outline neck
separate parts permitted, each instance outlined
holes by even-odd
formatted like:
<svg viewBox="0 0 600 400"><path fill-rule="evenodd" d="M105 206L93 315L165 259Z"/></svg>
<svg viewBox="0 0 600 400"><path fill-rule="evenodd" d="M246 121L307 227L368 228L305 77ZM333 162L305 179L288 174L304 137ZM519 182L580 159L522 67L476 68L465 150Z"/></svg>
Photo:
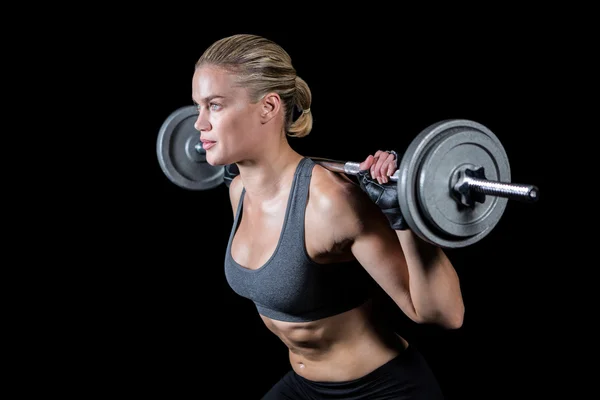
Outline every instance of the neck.
<svg viewBox="0 0 600 400"><path fill-rule="evenodd" d="M291 183L291 179L302 156L290 147L284 136L280 141L262 149L259 157L242 161L238 163L241 178L247 194L256 199L268 200L277 198L283 190L287 191Z"/></svg>

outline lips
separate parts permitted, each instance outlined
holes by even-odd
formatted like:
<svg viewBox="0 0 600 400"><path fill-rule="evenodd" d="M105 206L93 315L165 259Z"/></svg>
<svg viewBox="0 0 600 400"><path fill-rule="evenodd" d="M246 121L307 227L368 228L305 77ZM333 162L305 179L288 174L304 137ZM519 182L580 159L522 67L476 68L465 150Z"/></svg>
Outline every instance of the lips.
<svg viewBox="0 0 600 400"><path fill-rule="evenodd" d="M216 144L216 141L209 140L205 139L201 139L202 146L204 150L207 150L212 147Z"/></svg>

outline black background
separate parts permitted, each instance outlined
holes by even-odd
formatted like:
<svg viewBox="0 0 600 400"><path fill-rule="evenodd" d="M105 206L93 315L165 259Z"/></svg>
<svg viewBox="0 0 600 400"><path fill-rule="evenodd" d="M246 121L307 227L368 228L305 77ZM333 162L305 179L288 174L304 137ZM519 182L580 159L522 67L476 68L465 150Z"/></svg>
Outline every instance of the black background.
<svg viewBox="0 0 600 400"><path fill-rule="evenodd" d="M292 146L305 155L359 161L379 149L403 150L420 129L445 118L468 118L484 124L499 137L509 157L513 182L535 184L542 192L537 204L510 202L498 226L483 240L465 249L447 250L461 280L466 310L464 326L455 332L414 325L399 314L395 316L400 332L424 353L449 399L460 399L472 394L478 398L512 398L515 393L527 397L556 391L547 383L558 377L556 348L560 345L559 333L567 322L555 317L563 306L554 286L557 277L552 239L553 221L548 203L552 195L553 135L563 135L552 119L562 112L562 47L557 47L554 31L545 29L543 36L524 20L512 21L510 28L500 32L486 22L439 25L434 29L401 29L392 22L385 26L330 28L323 26L278 31L259 24L227 25L197 21L191 15L190 20L138 21L109 41L96 60L112 93L95 119L109 123L104 129L105 160L100 169L104 186L81 181L81 187L93 188L94 212L86 216L95 234L80 248L91 250L87 261L97 259L103 267L85 269L86 280L101 287L84 313L93 339L91 362L100 368L87 390L113 392L118 386L124 395L176 399L225 397L258 399L289 369L287 348L265 328L250 301L238 297L226 284L223 271L224 253L233 218L225 186L202 192L185 191L170 182L160 168L156 153L156 139L162 123L175 109L191 104L191 80L195 61L213 41L233 33L255 33L275 40L288 51L299 74L312 88L314 128L309 137L291 140ZM85 286L79 287L83 295L89 295Z"/></svg>

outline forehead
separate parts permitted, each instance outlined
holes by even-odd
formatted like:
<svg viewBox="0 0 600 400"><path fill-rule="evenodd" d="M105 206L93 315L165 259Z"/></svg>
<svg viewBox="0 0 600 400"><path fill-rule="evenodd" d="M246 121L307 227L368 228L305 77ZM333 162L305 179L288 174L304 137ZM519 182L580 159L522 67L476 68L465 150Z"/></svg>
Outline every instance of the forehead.
<svg viewBox="0 0 600 400"><path fill-rule="evenodd" d="M210 66L201 66L194 71L192 82L192 96L195 101L201 101L208 97L217 95L229 97L238 95L242 91L240 87L236 85L236 76L233 74L221 68Z"/></svg>

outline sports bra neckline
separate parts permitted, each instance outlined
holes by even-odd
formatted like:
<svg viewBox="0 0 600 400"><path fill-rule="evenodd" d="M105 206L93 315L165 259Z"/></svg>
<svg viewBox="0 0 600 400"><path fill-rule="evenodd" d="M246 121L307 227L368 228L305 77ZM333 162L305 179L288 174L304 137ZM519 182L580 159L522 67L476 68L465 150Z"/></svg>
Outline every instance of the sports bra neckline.
<svg viewBox="0 0 600 400"><path fill-rule="evenodd" d="M291 207L293 199L293 193L296 187L297 180L302 166L309 159L304 156L297 165L288 194L288 198L286 204L286 208L283 221L276 246L269 258L261 265L256 268L249 268L237 262L232 255L233 242L238 231L241 222L243 211L243 203L246 191L245 188L242 188L240 199L234 225L233 232L231 238L228 253L227 251L228 257L235 267L249 273L258 273L266 269L272 262L278 254L282 244L282 240L286 232L286 230L291 211Z"/></svg>

